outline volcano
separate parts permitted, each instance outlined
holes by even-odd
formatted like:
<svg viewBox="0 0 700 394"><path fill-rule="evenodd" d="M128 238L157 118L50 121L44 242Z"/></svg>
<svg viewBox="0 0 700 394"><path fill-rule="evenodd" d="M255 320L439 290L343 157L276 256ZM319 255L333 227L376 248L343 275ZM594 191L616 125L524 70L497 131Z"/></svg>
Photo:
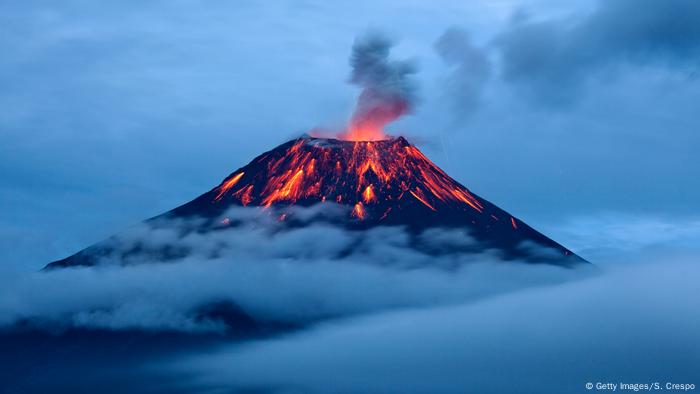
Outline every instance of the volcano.
<svg viewBox="0 0 700 394"><path fill-rule="evenodd" d="M306 135L281 145L257 157L245 166L233 172L217 186L193 200L168 212L150 219L145 223L163 223L172 220L198 218L200 224L187 230L204 234L240 224L243 219L225 216L232 207L253 207L274 216L288 229L309 224L295 217L295 207L332 206L344 208L344 214L318 219L357 232L381 226L402 227L415 236L433 228L461 228L476 241L465 247L425 252L474 254L486 251L496 251L502 259L569 266L587 262L561 245L535 230L514 216L473 193L449 176L403 137L372 141L352 141L311 137ZM47 264L46 269L74 266L93 266L106 257L118 260L136 254L148 252L159 260L174 260L187 254L175 245L168 245L155 252L139 245L123 249L113 242L114 237L89 247L69 257ZM421 248L420 241L414 247Z"/></svg>

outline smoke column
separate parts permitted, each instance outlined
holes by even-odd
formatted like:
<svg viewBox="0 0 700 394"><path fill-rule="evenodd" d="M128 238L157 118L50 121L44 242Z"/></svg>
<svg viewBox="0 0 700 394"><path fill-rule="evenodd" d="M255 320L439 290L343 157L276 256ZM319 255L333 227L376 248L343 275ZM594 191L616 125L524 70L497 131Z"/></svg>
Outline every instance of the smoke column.
<svg viewBox="0 0 700 394"><path fill-rule="evenodd" d="M417 70L411 61L393 61L389 59L390 52L393 42L385 36L377 33L371 33L358 38L353 45L350 63L352 70L350 82L362 88L355 111L352 116L347 133L341 135L341 139L368 141L386 139L383 129L385 125L410 111L413 106L415 88L409 76Z"/></svg>

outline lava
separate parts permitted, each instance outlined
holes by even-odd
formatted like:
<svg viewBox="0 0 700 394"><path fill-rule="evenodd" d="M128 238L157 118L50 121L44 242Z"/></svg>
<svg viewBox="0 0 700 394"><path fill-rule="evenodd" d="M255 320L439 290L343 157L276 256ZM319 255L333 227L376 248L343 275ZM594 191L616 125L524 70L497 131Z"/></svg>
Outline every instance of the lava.
<svg viewBox="0 0 700 394"><path fill-rule="evenodd" d="M363 193L363 198L364 202L368 204L374 201L376 201L376 197L373 190L373 187L370 183L370 185L366 187Z"/></svg>
<svg viewBox="0 0 700 394"><path fill-rule="evenodd" d="M547 262L570 265L586 261L503 210L474 194L450 177L402 137L376 141L349 141L304 137L285 143L260 155L243 167L232 173L217 186L193 200L149 221L159 226L174 223L192 223L187 219L196 218L194 227L186 229L201 236L230 227L245 226L249 219L244 214L234 220L230 215L238 215L231 206L257 207L261 212L279 222L274 231L321 223L356 230L363 230L380 226L400 226L410 230L413 244L423 253L480 253L484 251L497 251L508 259L524 259L530 261L543 261L542 253L532 254L529 248L522 248L524 241L559 251L568 260L561 262L553 253ZM119 259L138 253L150 256L163 256L164 261L172 258L172 250L181 250L178 239L160 249L136 251L130 246L126 249L109 239L66 258L49 264L46 269L97 264L107 257ZM427 250L421 242L424 231L433 228L461 228L469 237L463 242L449 242L449 247ZM338 205L321 211L314 209L296 209L291 206L310 207L317 204ZM143 245L151 245L150 240L144 240Z"/></svg>
<svg viewBox="0 0 700 394"><path fill-rule="evenodd" d="M267 207L277 204L312 204L318 202L332 201L353 207L351 216L361 219L384 216L386 210L379 207L383 204L412 200L432 211L448 209L470 210L482 215L484 209L483 204L464 187L456 182L434 164L415 147L402 138L376 141L345 141L307 137L290 142L285 148L265 155L265 169L249 175L242 171L234 173L219 186L214 202L228 201L245 205L257 205Z"/></svg>
<svg viewBox="0 0 700 394"><path fill-rule="evenodd" d="M237 183L244 174L244 172L240 172L232 177L228 180L222 185L219 193L216 197L216 200L220 199L223 195Z"/></svg>
<svg viewBox="0 0 700 394"><path fill-rule="evenodd" d="M390 138L384 131L384 126L408 112L409 107L407 103L399 99L383 99L383 101L372 105L365 109L359 102L358 108L350 121L349 130L339 136L340 139L350 141L377 141L386 140Z"/></svg>
<svg viewBox="0 0 700 394"><path fill-rule="evenodd" d="M365 217L365 211L363 206L361 202L359 202L355 204L351 215L359 219L364 219Z"/></svg>
<svg viewBox="0 0 700 394"><path fill-rule="evenodd" d="M282 201L287 200L294 201L298 199L301 192L302 192L301 183L303 181L304 171L300 167L290 178L291 170L286 172L283 176L271 180L266 189L269 193L267 197L263 200L263 204L268 207L277 201Z"/></svg>
<svg viewBox="0 0 700 394"><path fill-rule="evenodd" d="M426 197L423 194L419 188L416 188L416 191L410 191L411 196L412 195L419 201L425 205L429 208L434 211L436 211L436 209L426 201Z"/></svg>
<svg viewBox="0 0 700 394"><path fill-rule="evenodd" d="M380 128L364 127L351 128L348 132L339 135L339 139L350 141L375 141L384 140L388 138L388 137Z"/></svg>
<svg viewBox="0 0 700 394"><path fill-rule="evenodd" d="M369 34L356 40L353 46L350 62L352 68L350 82L362 89L358 97L354 112L350 120L348 130L338 138L350 141L381 141L389 138L383 131L385 126L402 116L410 112L413 107L415 86L410 76L416 72L415 66L411 60L395 60L390 58L391 49L394 44L391 39L380 34Z"/></svg>
<svg viewBox="0 0 700 394"><path fill-rule="evenodd" d="M235 196L240 199L242 205L247 206L252 201L252 197L253 185L248 185L248 186L239 190L235 193Z"/></svg>

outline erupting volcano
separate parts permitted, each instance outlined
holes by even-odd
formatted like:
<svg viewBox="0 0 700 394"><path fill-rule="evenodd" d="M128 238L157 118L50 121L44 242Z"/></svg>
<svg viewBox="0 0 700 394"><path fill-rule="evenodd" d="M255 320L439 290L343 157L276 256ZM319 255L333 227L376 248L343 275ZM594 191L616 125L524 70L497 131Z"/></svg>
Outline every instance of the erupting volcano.
<svg viewBox="0 0 700 394"><path fill-rule="evenodd" d="M315 220L356 232L383 226L405 229L416 240L410 244L426 255L450 253L478 255L484 253L495 253L500 258L552 263L566 266L585 261L567 249L538 232L513 216L474 194L450 177L403 137L389 138L383 131L385 125L411 110L413 87L407 77L415 71L411 62L389 60L390 41L381 36L371 35L355 42L351 59L352 73L350 81L362 88L347 130L339 135L340 140L305 136L288 142L255 158L247 165L230 174L221 184L192 201L146 222L159 223L173 219L170 223L196 218L203 219L196 225L181 229L183 233L205 234L240 225L246 219L227 216L232 207L248 207L257 209L277 218L283 228L292 229L308 225L308 221L301 220L297 207L341 207L345 215L322 217ZM122 262L126 257L145 253L156 256L158 260L172 260L187 254L181 245L159 245L154 248L151 242L140 242L129 247L107 240L60 261L52 263L47 267L97 264L105 257ZM420 242L421 234L436 228L462 229L465 236L475 241L437 250Z"/></svg>
<svg viewBox="0 0 700 394"><path fill-rule="evenodd" d="M505 259L516 259L570 266L585 261L567 249L533 229L512 215L481 198L453 179L433 163L418 149L402 137L373 141L350 141L304 136L283 144L255 158L247 165L235 171L213 189L190 202L150 220L201 218L208 222L200 228L189 230L204 233L235 225L240 219L226 217L227 211L234 206L254 208L274 216L284 226L290 229L304 224L295 217L294 207L328 206L333 205L345 209L345 214L323 220L351 231L360 231L381 226L402 227L412 234L419 234L431 228L461 228L476 241L466 249L452 250L448 253L470 253L497 252ZM124 254L134 254L133 250L121 251L107 243L95 245L65 259L49 264L49 268L78 265L94 265L103 257Z"/></svg>
<svg viewBox="0 0 700 394"><path fill-rule="evenodd" d="M409 223L428 220L447 211L460 212L480 220L485 214L492 221L502 220L489 215L499 213L506 223L511 217L502 212L492 212L487 203L471 194L466 188L457 183L402 137L373 141L350 141L304 137L284 144L260 156L225 179L221 185L188 204L174 210L174 214L187 216L195 214L213 216L220 214L231 204L263 207L293 205L309 206L319 203L332 202L352 207L352 217L365 225ZM416 210L434 212L427 217L425 212L413 218L407 212Z"/></svg>

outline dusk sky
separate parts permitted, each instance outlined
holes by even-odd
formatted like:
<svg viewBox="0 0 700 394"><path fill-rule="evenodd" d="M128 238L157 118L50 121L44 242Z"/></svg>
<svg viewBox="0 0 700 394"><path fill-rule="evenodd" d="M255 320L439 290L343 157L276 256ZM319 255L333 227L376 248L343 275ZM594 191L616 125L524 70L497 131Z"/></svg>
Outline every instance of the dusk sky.
<svg viewBox="0 0 700 394"><path fill-rule="evenodd" d="M586 381L658 379L699 385L700 352L697 286L700 234L700 0L489 0L477 1L359 0L347 2L313 0L257 1L139 1L0 1L0 329L33 318L87 329L198 332L216 329L191 316L195 307L214 300L231 300L256 319L310 325L298 334L260 340L245 346L222 342L217 349L158 360L158 373L170 373L166 392L202 392L205 388L235 387L246 393L334 392L463 392L465 385L484 388L480 392L576 392ZM160 233L137 223L192 200L259 155L305 133L335 134L345 131L363 84L353 74L350 58L356 41L374 34L391 40L390 59L405 70L406 85L389 87L411 97L411 112L387 126L388 135L404 136L455 180L592 263L600 272L568 282L575 271L537 265L509 265L485 252L475 264L451 272L448 257L424 266L425 256L412 251L400 229L364 233L360 242L345 230L314 224L295 232L269 235L252 225L208 238L184 237L172 228ZM152 242L190 242L192 254L179 263L37 272L41 268L134 225L130 231ZM368 249L353 250L348 265L325 257L343 254L355 241ZM432 241L454 240L455 234L438 230ZM153 376L128 381L143 391ZM14 373L0 362L0 384ZM296 253L303 258L292 269L285 258ZM385 258L400 260L399 268L383 264ZM55 375L43 380L51 388ZM342 380L332 373L343 368Z"/></svg>
<svg viewBox="0 0 700 394"><path fill-rule="evenodd" d="M697 219L700 184L697 179L700 120L696 112L700 101L698 4L692 1L650 2L642 13L633 1L605 2L602 8L592 1L386 2L362 1L343 4L313 1L268 3L252 2L192 2L114 3L27 1L0 4L0 47L5 55L0 60L0 132L0 231L4 261L32 269L199 195L258 154L316 127L343 128L352 111L358 89L349 84L348 56L355 37L369 30L383 31L397 42L391 56L416 62L417 105L412 113L389 127L393 134L406 136L452 176L474 191L556 238L557 226L584 216L638 214L678 224ZM452 33L441 48L438 44L446 33Z"/></svg>

